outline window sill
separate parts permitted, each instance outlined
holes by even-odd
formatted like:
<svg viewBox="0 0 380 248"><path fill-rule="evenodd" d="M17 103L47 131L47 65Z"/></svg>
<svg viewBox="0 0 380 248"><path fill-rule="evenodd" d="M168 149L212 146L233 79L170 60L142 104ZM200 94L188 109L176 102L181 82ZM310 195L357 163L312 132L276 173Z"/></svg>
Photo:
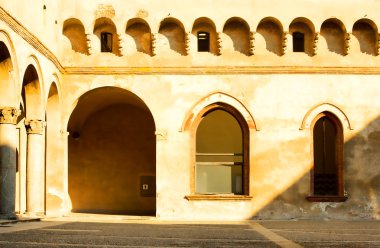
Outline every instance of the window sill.
<svg viewBox="0 0 380 248"><path fill-rule="evenodd" d="M345 196L332 196L326 195L328 196L310 196L306 197L307 200L311 202L343 202L347 200L349 198Z"/></svg>
<svg viewBox="0 0 380 248"><path fill-rule="evenodd" d="M213 201L227 201L225 200L234 201L248 201L252 199L252 196L242 195L188 195L184 198L190 201L210 200Z"/></svg>

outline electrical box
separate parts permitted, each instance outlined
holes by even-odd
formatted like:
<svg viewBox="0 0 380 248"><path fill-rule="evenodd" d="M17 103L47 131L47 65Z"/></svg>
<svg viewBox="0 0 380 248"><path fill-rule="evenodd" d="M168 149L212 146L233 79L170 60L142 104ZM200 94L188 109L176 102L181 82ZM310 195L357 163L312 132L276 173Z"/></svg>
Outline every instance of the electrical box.
<svg viewBox="0 0 380 248"><path fill-rule="evenodd" d="M140 176L140 195L146 197L155 197L156 195L156 177L154 176Z"/></svg>

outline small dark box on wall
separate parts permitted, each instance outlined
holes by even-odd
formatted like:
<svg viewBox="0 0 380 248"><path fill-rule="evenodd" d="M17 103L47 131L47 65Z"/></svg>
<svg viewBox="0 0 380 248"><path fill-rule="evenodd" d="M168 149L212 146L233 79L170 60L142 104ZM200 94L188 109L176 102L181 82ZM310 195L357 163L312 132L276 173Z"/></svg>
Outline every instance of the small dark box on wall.
<svg viewBox="0 0 380 248"><path fill-rule="evenodd" d="M154 176L140 176L140 195L146 197L155 197L156 193L156 177Z"/></svg>

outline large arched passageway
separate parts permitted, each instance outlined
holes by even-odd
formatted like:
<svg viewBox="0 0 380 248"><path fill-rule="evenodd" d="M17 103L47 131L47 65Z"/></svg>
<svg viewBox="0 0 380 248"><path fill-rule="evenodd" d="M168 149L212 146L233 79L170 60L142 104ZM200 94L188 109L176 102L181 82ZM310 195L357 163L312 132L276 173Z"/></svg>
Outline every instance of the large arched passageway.
<svg viewBox="0 0 380 248"><path fill-rule="evenodd" d="M72 212L143 215L155 215L156 207L155 177L156 171L156 154L155 125L151 112L142 100L132 93L126 90L114 87L102 87L88 92L80 97L75 108L72 113L68 125L68 130L70 134L68 140L69 151L68 168L69 195L72 203Z"/></svg>

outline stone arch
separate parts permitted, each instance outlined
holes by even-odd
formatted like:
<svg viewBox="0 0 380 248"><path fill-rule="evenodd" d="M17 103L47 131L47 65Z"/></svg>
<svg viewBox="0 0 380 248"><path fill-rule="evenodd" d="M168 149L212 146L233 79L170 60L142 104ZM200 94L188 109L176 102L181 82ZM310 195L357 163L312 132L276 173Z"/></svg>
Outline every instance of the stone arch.
<svg viewBox="0 0 380 248"><path fill-rule="evenodd" d="M345 26L341 20L335 18L331 18L324 21L321 26L321 30L320 33L322 37L326 40L328 51L336 53L342 55L346 55L347 51L346 44L346 35L347 31Z"/></svg>
<svg viewBox="0 0 380 248"><path fill-rule="evenodd" d="M159 30L158 32L167 38L171 50L172 50L182 55L186 55L187 54L186 47L186 35L184 27L182 23L177 19L172 17L170 17L163 19L160 23Z"/></svg>
<svg viewBox="0 0 380 248"><path fill-rule="evenodd" d="M198 36L198 32L205 32L209 34L209 52L215 55L219 54L218 41L218 40L215 23L210 19L206 17L200 17L195 20L193 24L192 30L192 34L196 37Z"/></svg>
<svg viewBox="0 0 380 248"><path fill-rule="evenodd" d="M74 18L70 18L70 19L65 20L63 24L62 34L66 36L70 41L72 48L75 52L78 52L87 55L89 55L88 47L87 44L87 40L85 32L85 29L82 23L79 19Z"/></svg>
<svg viewBox="0 0 380 248"><path fill-rule="evenodd" d="M250 28L247 22L243 19L239 17L232 17L225 22L223 29L223 33L227 34L231 39L233 43L234 49L234 50L244 54L248 56L251 52L250 47Z"/></svg>
<svg viewBox="0 0 380 248"><path fill-rule="evenodd" d="M155 179L156 167L156 150L155 123L152 115L146 104L135 94L122 88L105 86L90 90L80 96L67 124L69 154L68 161L68 194L71 200L72 212L108 213L117 214L155 215L156 205ZM150 191L146 192L142 188L142 183L149 184ZM88 176L83 177L84 173Z"/></svg>
<svg viewBox="0 0 380 248"><path fill-rule="evenodd" d="M258 25L256 31L258 33L264 37L266 44L266 48L268 51L273 53L279 56L283 55L283 27L280 21L277 19L273 17L267 17L263 19L262 19Z"/></svg>
<svg viewBox="0 0 380 248"><path fill-rule="evenodd" d="M128 21L126 27L126 34L132 37L135 43L136 49L136 51L148 54L148 55L152 55L152 45L151 30L149 25L144 19L140 18L133 18Z"/></svg>
<svg viewBox="0 0 380 248"><path fill-rule="evenodd" d="M304 36L304 52L310 56L314 55L314 44L315 32L315 28L312 22L308 19L304 17L299 17L294 19L291 23L289 27L289 33L292 35L296 32L302 33ZM294 47L294 39L293 41L293 49Z"/></svg>
<svg viewBox="0 0 380 248"><path fill-rule="evenodd" d="M222 103L231 106L237 110L242 116L247 124L249 129L254 129L258 131L259 130L258 126L248 109L240 101L233 97L227 94L220 92L212 93L198 101L197 103L192 106L191 110L187 113L185 118L182 124L181 131L188 131L193 126L197 119L206 108L211 105L215 103Z"/></svg>
<svg viewBox="0 0 380 248"><path fill-rule="evenodd" d="M360 51L367 54L372 55L374 56L378 54L378 29L376 25L372 20L365 18L364 18L355 22L353 26L352 33L354 37L358 40L360 47Z"/></svg>
<svg viewBox="0 0 380 248"><path fill-rule="evenodd" d="M305 115L302 121L301 125L300 130L308 129L312 126L313 121L317 115L324 112L328 112L334 115L341 122L342 126L346 126L347 129L352 130L353 130L353 128L349 119L345 112L340 108L333 104L329 103L322 103L312 107Z"/></svg>
<svg viewBox="0 0 380 248"><path fill-rule="evenodd" d="M43 101L44 93L44 83L41 68L39 63L36 57L32 55L27 61L28 62L26 68L24 72L22 84L21 95L25 110L25 115L26 119L31 119L44 120L45 118L44 99Z"/></svg>
<svg viewBox="0 0 380 248"><path fill-rule="evenodd" d="M19 73L17 64L17 60L15 50L12 42L8 34L4 31L0 29L0 106L19 107L19 101L17 92L19 88Z"/></svg>
<svg viewBox="0 0 380 248"><path fill-rule="evenodd" d="M113 21L110 19L106 17L102 17L95 20L94 26L93 33L98 37L101 44L101 52L102 50L102 34L111 34L112 44L111 52L117 56L121 56L120 52L120 48L118 35L116 27Z"/></svg>

